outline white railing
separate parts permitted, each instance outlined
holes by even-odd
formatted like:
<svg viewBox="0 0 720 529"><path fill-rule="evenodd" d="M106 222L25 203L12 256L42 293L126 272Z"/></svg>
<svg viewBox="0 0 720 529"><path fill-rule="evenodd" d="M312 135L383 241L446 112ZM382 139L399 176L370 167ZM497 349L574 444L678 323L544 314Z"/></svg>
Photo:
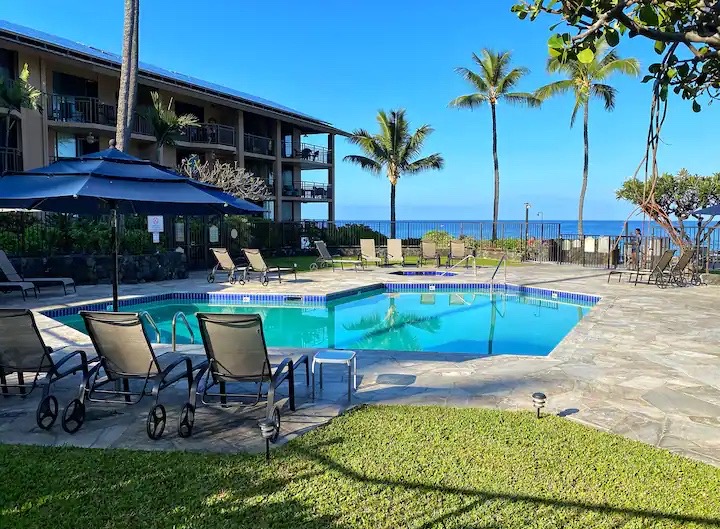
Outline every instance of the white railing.
<svg viewBox="0 0 720 529"><path fill-rule="evenodd" d="M477 271L476 258L472 255L468 255L461 260L457 263L440 275L444 276L449 275L452 271L463 263L467 261L469 263L472 259L473 274L477 277Z"/></svg>

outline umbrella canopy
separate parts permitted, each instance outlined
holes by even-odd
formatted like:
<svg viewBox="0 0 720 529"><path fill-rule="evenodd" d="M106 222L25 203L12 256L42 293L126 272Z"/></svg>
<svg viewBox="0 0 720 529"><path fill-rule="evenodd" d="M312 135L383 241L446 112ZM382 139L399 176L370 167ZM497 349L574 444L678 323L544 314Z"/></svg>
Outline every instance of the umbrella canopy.
<svg viewBox="0 0 720 529"><path fill-rule="evenodd" d="M712 206L711 206L701 209L694 211L693 213L697 215L708 215L712 216L716 215L720 215L720 204Z"/></svg>
<svg viewBox="0 0 720 529"><path fill-rule="evenodd" d="M139 159L117 150L111 141L111 147L106 150L77 158L61 160L42 168L21 172L6 172L0 179L0 208L29 209L52 212L86 214L111 213L114 239L113 305L115 311L118 307L117 242L118 224L116 218L117 213L134 213L164 215L181 215L244 214L262 212L263 208L244 200L238 199L213 186L192 179L152 162Z"/></svg>

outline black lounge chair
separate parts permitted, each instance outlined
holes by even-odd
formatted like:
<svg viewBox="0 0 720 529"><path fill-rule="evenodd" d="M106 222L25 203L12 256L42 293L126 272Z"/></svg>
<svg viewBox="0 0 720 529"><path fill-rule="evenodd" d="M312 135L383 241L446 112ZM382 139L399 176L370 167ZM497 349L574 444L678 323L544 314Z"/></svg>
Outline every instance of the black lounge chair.
<svg viewBox="0 0 720 529"><path fill-rule="evenodd" d="M271 274L275 274L279 282L282 283L282 274L293 274L295 279L297 279L297 270L295 266L291 267L287 267L271 266L267 265L258 249L242 249L243 252L249 264L249 268L245 273L245 278L248 279L250 271L259 274L261 283L264 287L268 285Z"/></svg>
<svg viewBox="0 0 720 529"><path fill-rule="evenodd" d="M78 398L72 400L64 410L62 420L63 429L70 434L77 432L84 422L85 414L85 400L109 403L130 405L139 403L145 395L154 397L154 404L147 416L146 425L148 437L155 440L161 437L165 427L167 415L164 405L158 403L159 392L182 379L187 379L189 400L193 379L193 370L203 367L204 362L194 368L190 357L173 354L156 355L144 331L139 313L105 312L80 312L100 361L84 376ZM142 382L140 390L132 390L130 382ZM105 389L109 384L113 385L113 389ZM97 398L98 394L107 397Z"/></svg>
<svg viewBox="0 0 720 529"><path fill-rule="evenodd" d="M216 264L207 277L207 281L210 283L214 283L217 272L222 271L227 273L227 281L232 284L238 282L243 286L245 283L245 274L248 267L241 265L236 265L230 256L228 250L224 248L210 248L217 261Z"/></svg>
<svg viewBox="0 0 720 529"><path fill-rule="evenodd" d="M10 283L32 283L38 291L43 286L62 286L64 290L64 294L67 294L68 287L72 287L74 292L76 292L76 286L73 278L32 278L22 277L16 270L4 251L0 249L0 268L7 278ZM23 289L23 298L25 296Z"/></svg>
<svg viewBox="0 0 720 529"><path fill-rule="evenodd" d="M88 363L85 351L78 350L68 353L53 352L51 348L46 346L38 329L32 312L25 309L0 309L0 333L3 337L0 347L0 392L3 397L18 396L25 398L37 387L42 386L42 397L36 411L36 422L41 429L50 429L56 421L58 414L58 402L56 397L51 394L52 385L59 380L80 371L86 376L88 369ZM14 374L18 377L16 383L8 382L7 376ZM26 382L24 378L27 373L32 374L32 382Z"/></svg>
<svg viewBox="0 0 720 529"><path fill-rule="evenodd" d="M198 386L202 379L201 400L204 404L217 404L218 400L221 406L227 407L229 398L242 405L257 406L264 398L266 402L266 419L272 421L274 428L273 442L278 438L280 426L280 410L276 403L276 390L283 382L287 382L289 390L289 408L295 412L295 370L301 363L305 365L306 385L309 385L309 373L308 358L305 354L294 360L285 358L275 366L269 360L260 314L251 314L196 313L208 363L196 374L190 401L183 409L177 431L181 437L189 437L192 433ZM228 384L254 383L258 389L252 393L230 393L227 388ZM217 392L209 392L215 386L219 387Z"/></svg>
<svg viewBox="0 0 720 529"><path fill-rule="evenodd" d="M646 282L649 283L654 279L657 286L664 289L668 284L668 275L667 270L672 260L675 250L669 249L664 251L664 252L657 261L653 264L651 268L636 270L631 270L629 273L629 281L632 281L633 274L635 277L635 284L636 286L641 276L647 278Z"/></svg>

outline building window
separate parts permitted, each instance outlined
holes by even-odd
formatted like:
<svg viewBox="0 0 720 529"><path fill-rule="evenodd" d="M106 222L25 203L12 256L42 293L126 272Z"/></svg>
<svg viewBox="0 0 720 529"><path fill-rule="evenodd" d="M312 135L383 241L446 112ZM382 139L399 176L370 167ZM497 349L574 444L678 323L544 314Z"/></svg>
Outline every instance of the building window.
<svg viewBox="0 0 720 529"><path fill-rule="evenodd" d="M284 202L280 205L282 210L281 212L282 216L281 219L284 223L284 221L294 221L294 212L293 203L289 202Z"/></svg>
<svg viewBox="0 0 720 529"><path fill-rule="evenodd" d="M17 75L17 53L14 51L0 48L0 78L12 80L16 79Z"/></svg>
<svg viewBox="0 0 720 529"><path fill-rule="evenodd" d="M78 156L77 148L77 141L74 135L70 134L60 133L56 133L55 152L55 156L58 158L73 158Z"/></svg>

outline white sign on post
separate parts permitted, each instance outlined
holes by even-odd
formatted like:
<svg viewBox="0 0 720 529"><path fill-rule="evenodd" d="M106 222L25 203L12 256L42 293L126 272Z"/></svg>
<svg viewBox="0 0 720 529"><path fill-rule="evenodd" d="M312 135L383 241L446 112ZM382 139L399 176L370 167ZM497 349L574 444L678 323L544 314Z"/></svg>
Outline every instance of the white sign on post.
<svg viewBox="0 0 720 529"><path fill-rule="evenodd" d="M147 217L148 227L148 231L152 233L160 233L164 231L164 220L163 216L159 215L150 215Z"/></svg>
<svg viewBox="0 0 720 529"><path fill-rule="evenodd" d="M209 239L211 243L215 243L219 242L219 231L218 227L213 225L209 227Z"/></svg>
<svg viewBox="0 0 720 529"><path fill-rule="evenodd" d="M152 242L155 243L155 244L160 243L160 233L158 232L152 232Z"/></svg>

